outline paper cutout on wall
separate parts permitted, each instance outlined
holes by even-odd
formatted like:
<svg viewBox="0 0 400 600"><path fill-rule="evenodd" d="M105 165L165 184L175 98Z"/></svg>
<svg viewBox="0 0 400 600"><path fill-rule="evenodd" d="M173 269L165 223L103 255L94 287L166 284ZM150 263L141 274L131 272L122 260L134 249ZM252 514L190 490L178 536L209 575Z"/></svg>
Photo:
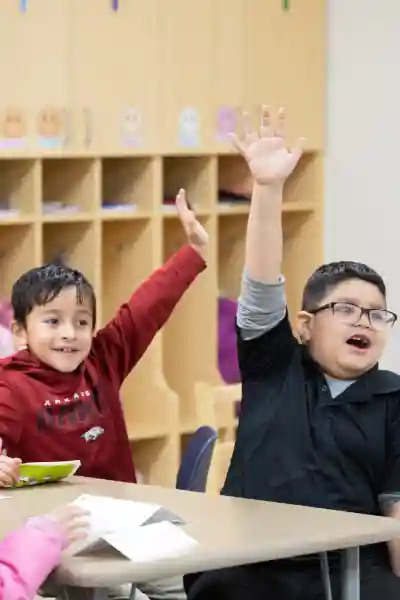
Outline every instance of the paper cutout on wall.
<svg viewBox="0 0 400 600"><path fill-rule="evenodd" d="M0 135L0 149L4 149L8 150L13 149L20 149L25 147L27 142L27 122L23 110L16 106L11 106L5 110L4 114L1 116Z"/></svg>
<svg viewBox="0 0 400 600"><path fill-rule="evenodd" d="M221 142L225 142L230 141L230 134L234 133L236 129L237 125L237 112L235 108L230 106L222 106L217 110L216 121L216 137L217 141Z"/></svg>
<svg viewBox="0 0 400 600"><path fill-rule="evenodd" d="M197 109L193 107L188 107L183 109L179 118L179 145L185 147L198 147L200 143L199 135L200 137L200 118Z"/></svg>
<svg viewBox="0 0 400 600"><path fill-rule="evenodd" d="M28 4L28 0L20 0L20 10L23 14L24 13L27 11Z"/></svg>
<svg viewBox="0 0 400 600"><path fill-rule="evenodd" d="M64 111L52 106L45 106L39 113L37 120L37 142L38 146L44 149L59 149L63 147L65 140L65 132Z"/></svg>
<svg viewBox="0 0 400 600"><path fill-rule="evenodd" d="M143 144L142 131L143 121L140 112L134 107L127 107L123 113L122 122L122 145L129 147L138 147Z"/></svg>
<svg viewBox="0 0 400 600"><path fill-rule="evenodd" d="M112 8L113 11L116 12L119 10L119 0L111 0L111 4Z"/></svg>

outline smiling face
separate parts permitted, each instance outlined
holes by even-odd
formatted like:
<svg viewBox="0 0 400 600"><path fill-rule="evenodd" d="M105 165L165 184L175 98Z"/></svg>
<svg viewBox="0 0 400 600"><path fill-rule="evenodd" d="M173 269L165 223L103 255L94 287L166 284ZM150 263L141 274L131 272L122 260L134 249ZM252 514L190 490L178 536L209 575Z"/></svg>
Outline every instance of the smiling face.
<svg viewBox="0 0 400 600"><path fill-rule="evenodd" d="M298 329L301 340L307 345L312 356L319 364L326 374L339 379L353 379L363 374L377 364L383 352L391 325L382 323L380 319L390 318L390 314L378 311L386 308L386 301L378 287L372 283L354 278L342 282L331 289L319 304L316 310L309 312L302 311L298 317ZM379 310L370 314L370 318L366 313L361 316L359 308Z"/></svg>
<svg viewBox="0 0 400 600"><path fill-rule="evenodd" d="M93 335L93 310L92 301L88 294L78 297L76 286L70 286L63 289L55 298L41 306L34 306L31 312L27 315L25 327L13 324L19 344L28 346L31 352L42 362L61 372L73 372L86 358L90 352Z"/></svg>
<svg viewBox="0 0 400 600"><path fill-rule="evenodd" d="M22 110L17 107L9 107L6 111L4 117L2 125L2 133L4 137L9 138L21 138L27 134L27 127L25 118Z"/></svg>
<svg viewBox="0 0 400 600"><path fill-rule="evenodd" d="M61 111L51 106L47 106L41 110L38 116L38 132L40 136L47 138L53 138L61 136L63 132L63 116Z"/></svg>

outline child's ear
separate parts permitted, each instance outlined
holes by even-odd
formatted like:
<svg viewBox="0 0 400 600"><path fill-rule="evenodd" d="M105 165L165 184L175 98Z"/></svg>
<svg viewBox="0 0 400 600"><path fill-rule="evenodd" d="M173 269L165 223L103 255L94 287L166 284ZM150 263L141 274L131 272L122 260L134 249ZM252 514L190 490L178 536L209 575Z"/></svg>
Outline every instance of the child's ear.
<svg viewBox="0 0 400 600"><path fill-rule="evenodd" d="M302 344L306 344L309 342L311 335L311 328L313 319L313 315L305 311L301 311L297 314L296 321L296 330L299 338Z"/></svg>
<svg viewBox="0 0 400 600"><path fill-rule="evenodd" d="M23 350L27 348L27 335L25 327L21 324L14 320L13 320L11 324L11 330L13 338L14 344L17 350Z"/></svg>

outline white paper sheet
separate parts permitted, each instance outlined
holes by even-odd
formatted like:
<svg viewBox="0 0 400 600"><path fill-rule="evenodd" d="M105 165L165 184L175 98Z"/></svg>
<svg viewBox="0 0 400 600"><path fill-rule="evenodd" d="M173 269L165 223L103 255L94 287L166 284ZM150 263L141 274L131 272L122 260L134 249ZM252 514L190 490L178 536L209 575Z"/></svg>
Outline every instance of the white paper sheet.
<svg viewBox="0 0 400 600"><path fill-rule="evenodd" d="M145 562L180 556L191 552L198 544L196 540L188 535L179 527L167 521L144 526L138 528L133 532L129 530L111 534L106 534L104 538L108 543L126 557L135 562Z"/></svg>
<svg viewBox="0 0 400 600"><path fill-rule="evenodd" d="M178 556L191 551L197 544L196 540L187 535L180 527L173 523L177 516L165 509L160 512L161 517L165 515L166 520L149 524L144 524L164 507L158 505L91 495L82 495L73 502L90 512L90 526L88 538L76 548L74 553L79 553L100 548L106 544L110 545L127 558L133 561L141 562L150 561L173 556Z"/></svg>
<svg viewBox="0 0 400 600"><path fill-rule="evenodd" d="M160 507L159 505L116 499L108 497L83 494L73 502L90 512L90 526L85 547L90 544L104 537L105 533L114 533L123 532L125 528L131 528L140 526L156 512Z"/></svg>

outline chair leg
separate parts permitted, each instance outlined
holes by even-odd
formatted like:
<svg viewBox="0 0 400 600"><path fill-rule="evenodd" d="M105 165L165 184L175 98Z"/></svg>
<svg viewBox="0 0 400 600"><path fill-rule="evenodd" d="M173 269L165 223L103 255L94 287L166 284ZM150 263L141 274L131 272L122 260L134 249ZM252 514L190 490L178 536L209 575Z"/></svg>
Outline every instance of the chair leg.
<svg viewBox="0 0 400 600"><path fill-rule="evenodd" d="M332 600L332 593L330 577L329 564L327 553L323 552L324 553L320 553L320 563L324 589L325 600Z"/></svg>

